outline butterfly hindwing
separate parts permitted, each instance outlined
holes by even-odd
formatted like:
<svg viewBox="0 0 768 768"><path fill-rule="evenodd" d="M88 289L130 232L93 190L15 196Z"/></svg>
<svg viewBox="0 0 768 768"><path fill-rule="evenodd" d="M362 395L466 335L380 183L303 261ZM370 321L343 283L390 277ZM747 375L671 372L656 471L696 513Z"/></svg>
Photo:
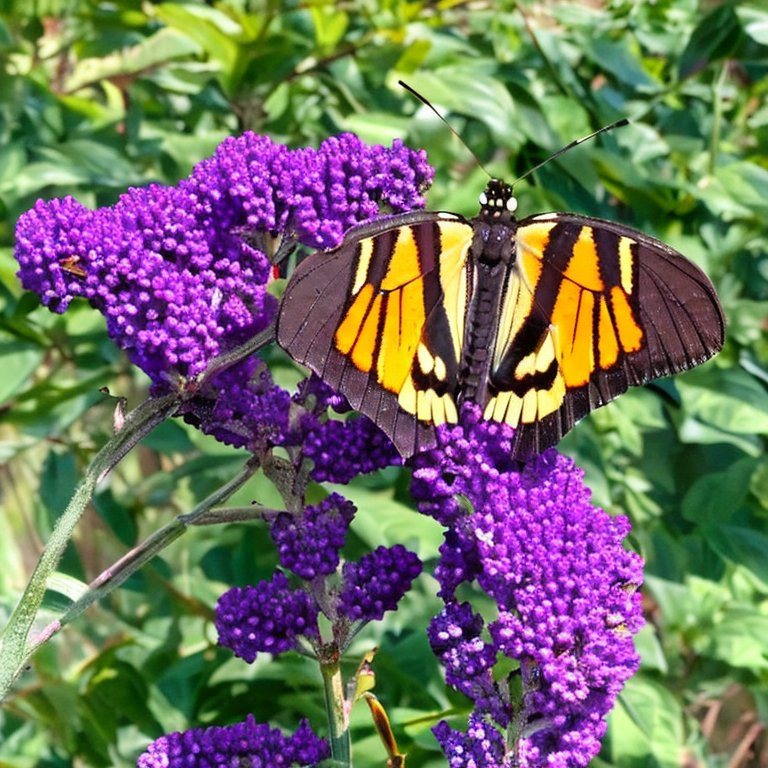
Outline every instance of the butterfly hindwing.
<svg viewBox="0 0 768 768"><path fill-rule="evenodd" d="M472 226L460 217L434 213L408 214L351 230L336 250L311 255L298 266L287 287L278 322L278 342L298 361L308 366L331 386L343 392L353 407L373 419L390 437L404 456L434 443L433 425L457 420L456 398L469 279L467 253L472 236Z"/></svg>

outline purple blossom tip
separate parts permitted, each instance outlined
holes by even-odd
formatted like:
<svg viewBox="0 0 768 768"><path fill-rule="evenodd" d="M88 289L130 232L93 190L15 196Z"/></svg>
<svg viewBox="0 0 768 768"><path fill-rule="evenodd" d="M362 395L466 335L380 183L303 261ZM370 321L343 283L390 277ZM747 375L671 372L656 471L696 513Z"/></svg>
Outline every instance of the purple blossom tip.
<svg viewBox="0 0 768 768"><path fill-rule="evenodd" d="M301 440L301 431L292 421L292 401L288 392L274 384L268 368L258 357L253 356L235 364L212 377L189 399L183 403L178 413L189 423L223 443L248 449L255 454L275 445L297 445Z"/></svg>
<svg viewBox="0 0 768 768"><path fill-rule="evenodd" d="M485 624L481 616L475 613L469 603L448 602L440 614L433 619L428 629L428 638L433 651L445 669L447 683L474 700L477 712L491 713L496 721L504 725L508 723L508 710L494 681L492 670L497 658L497 647L482 637Z"/></svg>
<svg viewBox="0 0 768 768"><path fill-rule="evenodd" d="M351 620L373 621L381 619L386 611L395 610L399 601L410 588L413 581L421 572L422 564L417 555L401 545L396 545L389 548L381 546L355 563L346 563L343 568L343 585L339 599L339 611Z"/></svg>
<svg viewBox="0 0 768 768"><path fill-rule="evenodd" d="M137 768L227 768L233 766L247 766L251 768L272 768L276 766L314 766L331 755L328 743L314 734L306 720L302 721L293 735L286 736L281 731L266 724L257 723L250 715L244 722L228 726L200 728L165 735L152 742L137 761Z"/></svg>
<svg viewBox="0 0 768 768"><path fill-rule="evenodd" d="M366 474L388 466L402 464L402 459L389 438L368 418L362 416L341 421L330 419L316 424L305 436L303 442L303 455L314 463L312 477L315 482L327 482L346 484L359 474Z"/></svg>
<svg viewBox="0 0 768 768"><path fill-rule="evenodd" d="M446 757L448 768L513 768L513 762L505 760L506 748L504 738L500 731L477 715L470 715L469 726L466 733L451 728L444 720L432 729Z"/></svg>
<svg viewBox="0 0 768 768"><path fill-rule="evenodd" d="M310 581L319 575L330 575L336 571L340 558L340 551L345 542L347 531L356 511L354 505L334 492L320 504L306 507L299 517L286 512L279 514L272 524L270 530L272 538L277 548L281 564L303 579Z"/></svg>
<svg viewBox="0 0 768 768"><path fill-rule="evenodd" d="M216 607L216 625L221 645L229 648L239 657L251 663L260 651L276 655L295 648L299 635L314 638L319 635L317 623L318 610L313 600L304 591L291 589L284 573L277 572L270 581L263 581L254 586L236 587L229 590L220 597Z"/></svg>

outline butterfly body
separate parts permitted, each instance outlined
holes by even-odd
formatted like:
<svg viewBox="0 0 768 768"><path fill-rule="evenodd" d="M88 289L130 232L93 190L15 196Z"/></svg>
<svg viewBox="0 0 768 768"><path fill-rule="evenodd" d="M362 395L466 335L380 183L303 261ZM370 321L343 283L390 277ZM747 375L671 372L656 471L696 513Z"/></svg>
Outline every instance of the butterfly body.
<svg viewBox="0 0 768 768"><path fill-rule="evenodd" d="M485 418L516 427L513 454L521 459L555 444L584 415L635 385L692 367L713 355L723 345L724 319L714 288L699 268L663 243L622 225L567 213L542 214L517 221L511 186L492 179L482 196L479 215L470 220L452 213L415 212L380 220L351 229L338 249L313 254L298 265L286 288L278 317L277 340L295 360L308 366L384 430L404 457L435 444L434 427L455 422L464 403L478 403Z"/></svg>

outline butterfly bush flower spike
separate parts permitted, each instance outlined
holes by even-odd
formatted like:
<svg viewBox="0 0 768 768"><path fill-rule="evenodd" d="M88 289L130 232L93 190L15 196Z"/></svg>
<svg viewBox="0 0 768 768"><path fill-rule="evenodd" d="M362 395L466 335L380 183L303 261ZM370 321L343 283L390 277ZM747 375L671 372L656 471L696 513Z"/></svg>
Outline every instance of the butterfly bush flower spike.
<svg viewBox="0 0 768 768"><path fill-rule="evenodd" d="M266 724L257 723L250 715L246 721L231 726L202 728L168 734L154 741L139 758L136 768L230 768L234 766L247 766L251 768L272 768L276 766L314 766L331 755L327 742L314 734L306 721L302 721L293 735L287 737L281 731Z"/></svg>
<svg viewBox="0 0 768 768"><path fill-rule="evenodd" d="M232 588L219 599L216 611L216 624L219 634L219 642L250 663L260 651L277 654L297 648L301 636L316 650L329 642L343 648L349 637L350 626L355 623L380 620L386 611L393 611L422 570L422 564L417 555L401 545L379 548L355 561L348 561L339 569L347 531L356 511L353 504L334 492L319 504L306 506L299 512L272 513L270 523L271 536L277 548L281 565L301 580L298 588L291 587L287 575L278 571L271 580L242 588ZM318 616L322 612L331 624L330 636L321 637L318 627Z"/></svg>
<svg viewBox="0 0 768 768"><path fill-rule="evenodd" d="M413 581L422 571L422 564L417 555L401 545L395 545L389 548L381 546L372 552L362 557L358 562L346 563L343 568L343 586L339 601L339 611L352 620L374 621L382 618L385 612L395 610L399 601L410 588Z"/></svg>
<svg viewBox="0 0 768 768"><path fill-rule="evenodd" d="M316 638L319 634L317 625L318 609L311 597L303 590L291 588L287 578L283 573L277 572L270 581L263 581L254 586L234 587L220 597L216 607L216 625L221 645L229 648L239 657L251 664L260 651L277 655L295 648L299 637Z"/></svg>
<svg viewBox="0 0 768 768"><path fill-rule="evenodd" d="M317 423L316 427L307 433L302 442L304 457L313 461L312 477L317 483L326 482L341 484L348 483L359 474L366 474L391 465L398 465L402 463L402 459L389 438L369 418L361 416L343 421L330 419L326 421Z"/></svg>
<svg viewBox="0 0 768 768"><path fill-rule="evenodd" d="M345 542L347 531L356 511L354 505L335 492L318 505L306 507L299 517L286 512L279 514L270 527L270 532L278 552L281 565L305 580L310 581L318 576L327 576L336 572L340 558L340 551Z"/></svg>
<svg viewBox="0 0 768 768"><path fill-rule="evenodd" d="M550 450L523 465L509 460L512 429L483 421L477 408L464 410L461 425L439 430L439 447L417 458L412 489L422 510L450 524L440 558L449 565L436 569L446 608L429 629L433 648L445 665L448 682L474 699L476 716L465 733L441 724L436 732L452 766L469 765L485 748L496 754L494 765L537 768L545 766L584 767L599 750L607 714L627 679L636 671L639 660L631 638L643 624L638 587L642 580L642 560L621 545L630 528L625 517L611 517L593 506L581 472L571 460ZM494 601L499 611L483 630L481 618L455 601L454 594L462 579L475 580ZM523 692L519 701L510 699L506 690L494 684L486 671L493 655L490 648L518 662ZM517 743L498 749L496 736L488 737L491 721L502 732L522 733Z"/></svg>
<svg viewBox="0 0 768 768"><path fill-rule="evenodd" d="M64 312L74 298L82 297L105 316L109 335L151 379L157 392L167 392L177 380L194 380L213 358L236 347L266 327L274 317L277 302L265 291L271 270L267 256L251 244L247 233L282 235L311 247L337 246L346 228L379 214L382 205L394 212L420 207L433 174L422 151L412 151L396 140L391 147L368 146L349 133L326 141L317 149L291 150L253 132L223 142L212 157L199 163L177 186L152 185L126 191L115 205L90 211L71 197L38 203L17 221L15 250L21 282L55 312Z"/></svg>

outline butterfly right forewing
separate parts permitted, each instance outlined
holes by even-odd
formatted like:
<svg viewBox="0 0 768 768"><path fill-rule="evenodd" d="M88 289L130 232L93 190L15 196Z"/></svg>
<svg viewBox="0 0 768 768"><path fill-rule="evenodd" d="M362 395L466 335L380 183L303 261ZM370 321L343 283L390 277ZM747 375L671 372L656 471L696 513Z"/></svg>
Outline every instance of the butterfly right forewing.
<svg viewBox="0 0 768 768"><path fill-rule="evenodd" d="M724 340L724 317L713 286L698 268L668 246L631 228L596 219L560 213L539 215L520 222L516 233L517 257L514 271L523 288L508 292L508 299L520 293L515 307L503 309L491 379L494 393L485 409L485 417L505 421L516 428L514 454L523 457L554 445L583 416L626 391L628 387L693 367L718 351Z"/></svg>

